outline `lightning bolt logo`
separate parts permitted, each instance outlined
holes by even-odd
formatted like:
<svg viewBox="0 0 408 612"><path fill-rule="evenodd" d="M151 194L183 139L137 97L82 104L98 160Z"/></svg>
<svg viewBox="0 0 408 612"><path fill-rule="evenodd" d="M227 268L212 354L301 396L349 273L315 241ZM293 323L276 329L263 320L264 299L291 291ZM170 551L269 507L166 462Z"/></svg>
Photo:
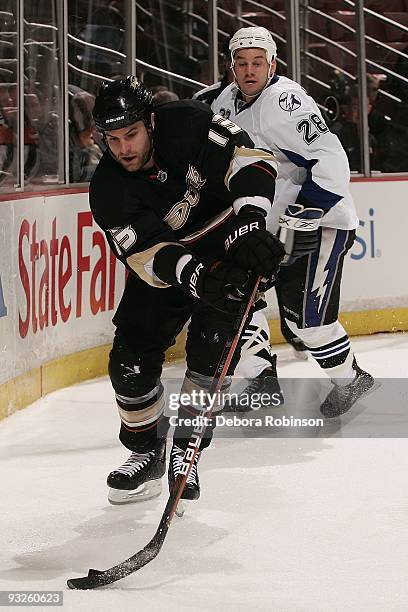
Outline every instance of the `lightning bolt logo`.
<svg viewBox="0 0 408 612"><path fill-rule="evenodd" d="M320 311L322 304L327 288L327 279L330 269L325 267L318 280L315 276L314 282L312 288L312 293L316 292L316 298L318 298L317 312L321 312Z"/></svg>
<svg viewBox="0 0 408 612"><path fill-rule="evenodd" d="M329 236L323 232L319 256L312 286L311 293L318 301L317 306L317 313L319 313L322 307L328 286L328 279L330 272L337 266L337 257L332 257L333 253L333 249L336 239L337 232L330 232ZM329 257L326 255L329 253Z"/></svg>

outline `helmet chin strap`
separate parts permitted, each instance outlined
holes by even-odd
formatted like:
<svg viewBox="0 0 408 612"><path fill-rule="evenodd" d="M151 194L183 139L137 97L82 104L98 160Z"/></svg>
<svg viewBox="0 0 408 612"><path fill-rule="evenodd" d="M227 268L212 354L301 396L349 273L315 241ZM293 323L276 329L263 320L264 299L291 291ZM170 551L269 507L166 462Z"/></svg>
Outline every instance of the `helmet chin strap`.
<svg viewBox="0 0 408 612"><path fill-rule="evenodd" d="M255 94L249 95L251 94L246 94L239 86L235 71L234 65L231 66L231 69L234 76L234 81L237 88L241 93L244 96L248 98L254 98L258 96L269 84L273 77L273 74L271 73L272 67L272 60L269 64L269 68L267 80L265 84L260 91Z"/></svg>

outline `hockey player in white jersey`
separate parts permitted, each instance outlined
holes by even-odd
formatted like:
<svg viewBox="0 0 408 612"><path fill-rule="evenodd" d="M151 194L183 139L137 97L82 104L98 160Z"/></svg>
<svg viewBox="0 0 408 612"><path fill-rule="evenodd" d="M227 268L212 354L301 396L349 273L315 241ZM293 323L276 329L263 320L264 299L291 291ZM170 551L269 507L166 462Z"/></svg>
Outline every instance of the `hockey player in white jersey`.
<svg viewBox="0 0 408 612"><path fill-rule="evenodd" d="M255 312L250 326L246 331L246 339L244 349L247 353L253 351L257 353L261 350L260 344L261 342L263 350L262 355L271 360L271 365L274 371L276 370L276 356L272 354L269 342L269 338L268 325L264 315L261 312L258 316ZM230 35L222 53L224 70L220 80L213 84L205 87L194 94L192 98L203 102L211 106L214 102L221 94L226 87L234 81L234 74L231 68L231 53L228 47L232 37ZM281 332L285 339L293 348L295 356L300 359L307 359L306 348L304 344L289 328L286 323L281 302L279 293L277 292L277 297L280 314ZM237 372L245 377L245 365L246 359L240 365L244 367L243 371ZM257 387L257 383L255 380L254 387L255 392ZM277 391L280 385L276 385ZM253 367L254 360L251 361ZM254 330L256 333L254 337Z"/></svg>
<svg viewBox="0 0 408 612"><path fill-rule="evenodd" d="M287 255L286 265L281 267L277 283L287 324L294 334L302 340L316 361L332 380L333 388L320 407L322 414L328 418L337 416L349 410L358 398L370 389L374 383L372 376L360 369L353 354L348 336L338 319L341 277L344 257L353 244L358 219L349 188L349 167L346 155L337 137L329 131L315 102L298 83L276 74L276 45L269 31L262 27L246 27L237 31L230 40L231 64L235 81L225 89L212 104L213 111L235 122L248 132L257 146L273 151L279 162L279 167L274 204L269 217L269 230L277 234L285 244ZM243 396L243 406L249 406L246 395L250 392L264 392L274 374L273 364L260 353L265 350L265 337L258 354L249 356L240 368L252 381ZM257 329L269 330L266 321L259 322L259 314L257 323L252 322L255 337Z"/></svg>

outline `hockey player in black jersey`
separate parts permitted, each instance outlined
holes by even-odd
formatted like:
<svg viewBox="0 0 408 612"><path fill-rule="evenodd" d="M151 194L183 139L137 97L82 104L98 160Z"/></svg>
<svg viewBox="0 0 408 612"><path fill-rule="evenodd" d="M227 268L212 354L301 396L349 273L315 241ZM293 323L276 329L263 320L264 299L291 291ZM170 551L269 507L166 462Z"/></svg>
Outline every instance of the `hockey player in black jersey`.
<svg viewBox="0 0 408 612"><path fill-rule="evenodd" d="M132 453L128 460L108 475L109 499L112 503L124 503L156 494L165 469L166 427L163 387L160 379L165 350L173 344L178 333L190 318L186 342L187 368L181 391L187 394L208 389L243 296L246 292L251 272L269 281L276 275L284 250L280 241L266 230L265 217L271 207L276 175L275 157L264 150L256 149L246 133L233 123L213 113L207 105L194 101L173 102L159 107L152 114L151 93L134 76L102 86L94 110L95 123L103 133L107 149L95 172L90 185L90 204L95 221L104 231L111 247L130 272L124 293L114 317L116 331L109 362L109 374L115 392L121 423L119 439ZM193 427L188 425L201 406L179 407L169 467L170 486L176 476ZM183 497L194 500L200 495L196 463L189 475ZM199 451L210 444L214 425L210 422ZM239 358L237 354L230 368L231 374Z"/></svg>

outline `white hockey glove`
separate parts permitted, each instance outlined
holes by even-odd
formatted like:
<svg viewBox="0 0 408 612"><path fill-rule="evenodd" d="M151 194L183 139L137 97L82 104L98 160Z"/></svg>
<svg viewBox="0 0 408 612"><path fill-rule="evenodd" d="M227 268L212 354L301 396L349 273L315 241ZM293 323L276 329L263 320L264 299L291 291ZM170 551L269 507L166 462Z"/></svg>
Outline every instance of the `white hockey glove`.
<svg viewBox="0 0 408 612"><path fill-rule="evenodd" d="M291 204L287 208L284 214L280 215L279 222L280 228L279 239L284 243L286 256L282 263L287 265L291 263L296 259L315 252L319 245L318 229L324 212L321 208L306 208L302 205L298 204Z"/></svg>

